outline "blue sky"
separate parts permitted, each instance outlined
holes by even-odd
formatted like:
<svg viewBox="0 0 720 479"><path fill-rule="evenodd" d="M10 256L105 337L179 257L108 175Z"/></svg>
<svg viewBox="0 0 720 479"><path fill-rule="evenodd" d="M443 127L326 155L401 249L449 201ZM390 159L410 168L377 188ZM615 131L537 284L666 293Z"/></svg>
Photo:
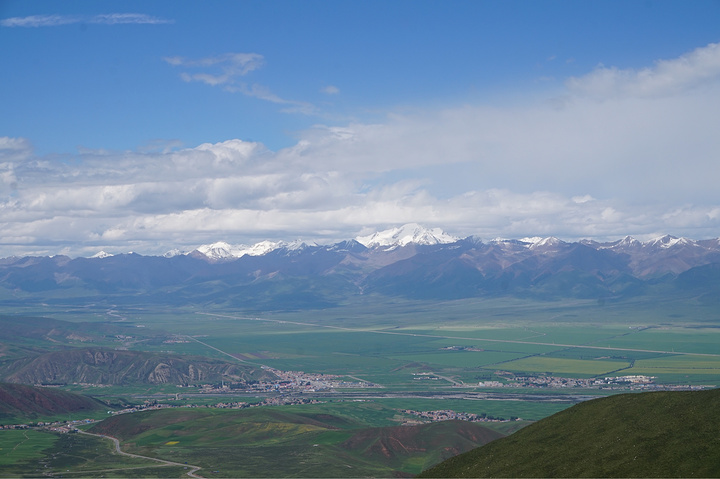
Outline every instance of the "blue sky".
<svg viewBox="0 0 720 479"><path fill-rule="evenodd" d="M3 66L0 125L0 254L92 254L96 251L158 253L220 240L248 244L265 239L332 241L410 222L441 228L456 236L477 235L483 238L537 236L613 239L629 234L641 238L667 233L695 238L720 237L720 139L716 131L720 113L720 2L464 1L65 2L0 0L0 60Z"/></svg>

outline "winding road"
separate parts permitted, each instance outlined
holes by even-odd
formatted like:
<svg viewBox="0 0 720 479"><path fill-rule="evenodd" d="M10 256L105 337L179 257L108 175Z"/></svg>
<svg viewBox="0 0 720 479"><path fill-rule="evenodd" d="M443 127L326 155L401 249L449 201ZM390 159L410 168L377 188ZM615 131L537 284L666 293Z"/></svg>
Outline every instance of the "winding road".
<svg viewBox="0 0 720 479"><path fill-rule="evenodd" d="M203 476L197 475L196 472L201 469L201 467L185 463L181 463L145 456L129 453L122 451L119 440L111 436L91 433L79 430L79 433L83 434L111 440L115 446L115 450L117 454L129 457L149 460L161 463L162 466L180 466L190 468L186 476L199 479L204 479Z"/></svg>

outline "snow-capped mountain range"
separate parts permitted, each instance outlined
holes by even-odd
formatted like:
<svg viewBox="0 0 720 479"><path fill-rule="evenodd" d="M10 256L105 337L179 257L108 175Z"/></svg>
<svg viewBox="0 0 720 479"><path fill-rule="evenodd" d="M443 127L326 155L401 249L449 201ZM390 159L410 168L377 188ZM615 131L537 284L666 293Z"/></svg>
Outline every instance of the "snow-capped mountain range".
<svg viewBox="0 0 720 479"><path fill-rule="evenodd" d="M406 246L410 244L421 245L447 244L457 242L460 238L449 235L439 228L430 229L414 223L374 233L370 235L356 237L355 241L368 248L381 248L390 249L400 246ZM252 245L237 244L233 245L223 241L199 246L194 250L185 252L175 249L164 254L165 257L173 257L181 254L197 256L201 255L212 261L219 261L237 259L246 255L253 256L260 256L275 250L282 249L294 250L307 246L317 246L317 243L308 244L299 240L292 242L279 241L275 242L266 240ZM107 257L108 253L102 252L92 257Z"/></svg>
<svg viewBox="0 0 720 479"><path fill-rule="evenodd" d="M370 234L358 236L353 240L369 249L391 251L396 248L410 245L423 246L452 244L462 240L471 240L481 245L482 240L476 237L472 237L463 239L449 234L440 228L428 228L416 223L411 223ZM163 254L167 258L179 255L191 255L197 257L203 257L211 261L224 261L237 259L246 256L261 256L276 250L295 250L305 247L317 247L317 243L308 244L298 240L291 242L266 240L252 245L238 244L234 245L223 241L199 246L193 250L185 252L175 249ZM667 249L675 247L684 247L706 249L720 246L720 239L698 241L686 238L679 238L668 235L664 235L644 242L638 240L629 235L620 240L602 243L590 240L583 240L579 242L599 250L604 249L619 252L639 251L643 250L647 252L657 249ZM532 250L545 250L568 243L553 236L547 237L523 237L518 240L499 238L488 241L487 244L513 243ZM102 251L93 256L93 258L104 258L112 255Z"/></svg>
<svg viewBox="0 0 720 479"><path fill-rule="evenodd" d="M39 301L55 301L71 293L93 299L97 294L116 302L152 301L167 304L221 304L245 308L293 308L330 307L338 302L374 294L420 299L448 299L473 298L503 295L546 298L622 298L653 295L684 295L700 302L720 302L720 239L696 240L665 235L648 241L640 241L629 236L613 242L582 241L567 242L555 237L530 237L519 239L495 239L485 242L477 237L457 238L439 229L410 224L328 245L265 241L251 245L236 245L220 242L199 246L191 251L171 251L162 256L99 253L89 258L70 258L66 256L10 258L0 259L0 297L29 301L37 297Z"/></svg>

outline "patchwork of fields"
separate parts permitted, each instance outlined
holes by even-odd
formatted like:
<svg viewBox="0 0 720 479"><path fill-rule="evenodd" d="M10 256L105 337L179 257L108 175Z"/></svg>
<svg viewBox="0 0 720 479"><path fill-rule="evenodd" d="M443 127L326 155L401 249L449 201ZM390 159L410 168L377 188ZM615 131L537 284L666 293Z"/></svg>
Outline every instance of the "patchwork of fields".
<svg viewBox="0 0 720 479"><path fill-rule="evenodd" d="M389 428L414 419L398 412L407 409L422 411L449 410L497 418L538 420L589 398L632 390L720 385L720 331L715 310L688 305L665 310L662 305L631 303L599 305L595 302L541 302L514 300L475 300L440 303L372 303L315 311L254 313L200 309L156 310L145 308L110 309L91 306L54 311L22 311L76 322L105 323L124 328L124 334L91 339L76 333L64 347L85 347L88 340L107 347L166 354L204 356L253 367L336 376L354 384L372 384L368 387L315 390L279 390L260 395L225 389L205 390L173 384L114 386L70 383L66 388L103 399L109 403L140 403L147 400L178 406L241 402L252 404L269 397L318 399L322 404L255 408L251 411L284 411L270 422L259 419L264 413L254 412L248 416L224 416L213 413L188 423L172 412L154 416L159 422L143 434L127 434L125 449L181 463L190 459L211 468L227 459L229 452L218 453L226 447L238 447L240 437L249 452L233 456L233 466L217 473L217 478L243 474L269 477L287 469L287 461L303 466L298 475L342 474L350 468L375 476L390 476L399 470L414 474L443 458L439 456L411 455L389 460L362 451L386 432L359 432L368 428ZM119 468L121 477L182 476L185 468L163 467L139 459L111 456L104 464L100 452L112 447L99 439L86 436L74 439L31 431L0 431L0 462L9 474L29 466L58 468L65 456L71 477L93 476L93 471ZM41 337L28 337L5 345L6 359L32 348L57 348ZM606 377L652 376L652 384L587 386ZM320 414L355 425L347 428L298 419L297 414ZM508 433L527 422L487 423L494 430ZM222 434L211 434L221 417L234 418ZM276 464L265 472L261 467L270 463ZM295 419L279 420L287 413ZM254 418L251 425L241 417Z"/></svg>

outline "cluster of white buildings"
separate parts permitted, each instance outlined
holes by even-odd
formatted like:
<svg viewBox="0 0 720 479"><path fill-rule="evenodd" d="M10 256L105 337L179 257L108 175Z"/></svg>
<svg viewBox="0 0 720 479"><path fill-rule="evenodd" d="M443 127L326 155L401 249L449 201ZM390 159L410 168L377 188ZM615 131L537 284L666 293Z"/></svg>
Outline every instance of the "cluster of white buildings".
<svg viewBox="0 0 720 479"><path fill-rule="evenodd" d="M401 413L412 415L433 422L452 420L457 420L473 422L507 422L508 420L504 418L498 418L482 414L467 413L448 410L420 411L405 409ZM521 420L519 418L514 417L509 420Z"/></svg>
<svg viewBox="0 0 720 479"><path fill-rule="evenodd" d="M541 388L597 388L602 389L606 388L643 389L656 388L654 381L655 377L639 375L628 376L597 378L572 378L549 376L513 376L508 382L494 381L482 381L478 383L478 387L486 387L490 388L507 387L520 388L518 387Z"/></svg>
<svg viewBox="0 0 720 479"><path fill-rule="evenodd" d="M318 373L306 373L302 371L285 371L279 370L265 366L264 369L276 375L281 380L274 382L273 387L276 389L283 389L298 390L312 392L331 389L354 388L375 388L380 386L370 382L360 380L356 381L349 381L342 379L343 376Z"/></svg>
<svg viewBox="0 0 720 479"><path fill-rule="evenodd" d="M24 424L0 425L0 430L21 429L36 429L38 428L61 433L77 432L77 426L83 424L88 424L96 421L92 419L83 419L81 420L72 420L48 422L40 421L36 423Z"/></svg>

